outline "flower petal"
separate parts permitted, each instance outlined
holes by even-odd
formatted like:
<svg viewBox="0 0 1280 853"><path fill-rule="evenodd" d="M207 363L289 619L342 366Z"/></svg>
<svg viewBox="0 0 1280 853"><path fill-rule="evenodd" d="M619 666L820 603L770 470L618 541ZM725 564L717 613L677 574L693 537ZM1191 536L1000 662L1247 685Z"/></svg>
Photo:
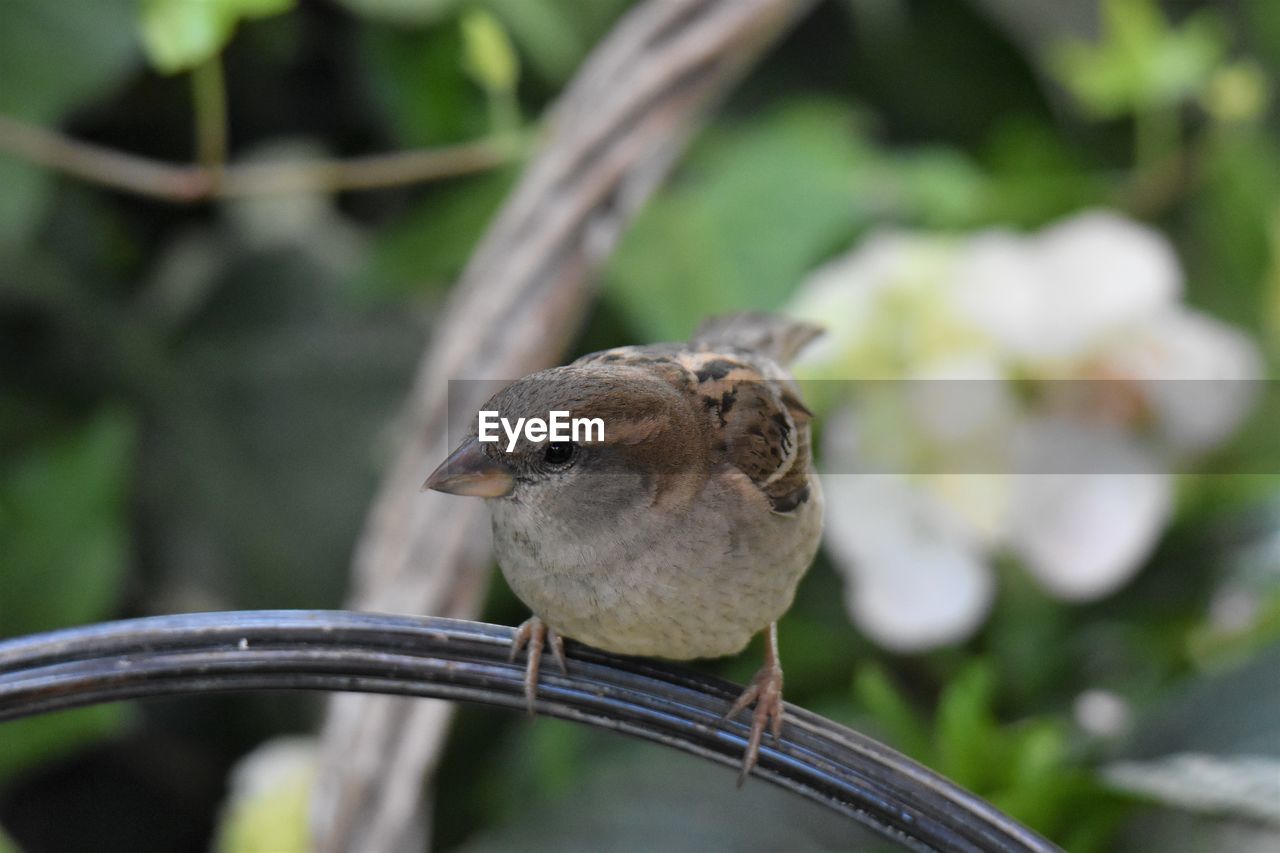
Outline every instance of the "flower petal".
<svg viewBox="0 0 1280 853"><path fill-rule="evenodd" d="M1176 305L1148 319L1111 347L1103 358L1108 373L1138 378L1141 391L1155 411L1161 432L1180 450L1204 450L1212 447L1228 437L1250 409L1260 389L1257 380L1263 376L1262 357L1249 336L1204 314Z"/></svg>
<svg viewBox="0 0 1280 853"><path fill-rule="evenodd" d="M1052 595L1069 600L1091 600L1113 592L1133 576L1151 552L1172 508L1172 480L1132 439L1120 431L1099 426L1061 422L1040 425L1025 435L1018 449L1020 472L1014 477L1010 545L1024 560L1029 570ZM1083 473L1060 473L1068 469L1057 467L1064 459L1086 459Z"/></svg>
<svg viewBox="0 0 1280 853"><path fill-rule="evenodd" d="M1024 237L1000 230L978 235L969 243L958 265L954 298L957 309L1020 359L1051 362L1080 357L1117 331L1176 300L1181 288L1181 274L1177 259L1167 240L1153 229L1108 213L1096 212L1077 216L1034 236Z"/></svg>
<svg viewBox="0 0 1280 853"><path fill-rule="evenodd" d="M873 641L896 652L917 652L958 642L972 634L986 617L994 594L992 574L971 534L943 505L913 482L896 475L838 475L823 478L827 511L826 542L835 563L846 579L846 604L853 620Z"/></svg>

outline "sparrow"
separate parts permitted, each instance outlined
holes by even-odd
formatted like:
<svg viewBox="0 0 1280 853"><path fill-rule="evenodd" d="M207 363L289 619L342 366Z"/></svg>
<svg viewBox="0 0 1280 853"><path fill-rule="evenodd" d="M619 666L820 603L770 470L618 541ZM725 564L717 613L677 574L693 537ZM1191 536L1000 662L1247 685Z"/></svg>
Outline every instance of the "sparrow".
<svg viewBox="0 0 1280 853"><path fill-rule="evenodd" d="M725 717L732 718L754 705L750 733L738 780L740 786L755 765L764 730L781 737L783 673L778 652L777 622L791 604L798 584L818 550L822 524L822 494L811 458L810 415L785 365L822 330L809 324L769 314L741 313L705 320L688 342L622 347L585 355L570 364L531 374L502 389L483 408L507 418L544 418L555 409L604 421L603 437L595 442L519 439L508 453L506 442L480 442L475 428L428 478L422 488L485 499L491 509L495 557L510 587L534 615L517 629L512 660L527 646L525 693L532 714L542 650L548 645L565 673L565 637L609 652L680 660L736 655L760 632L766 637L763 665Z"/></svg>

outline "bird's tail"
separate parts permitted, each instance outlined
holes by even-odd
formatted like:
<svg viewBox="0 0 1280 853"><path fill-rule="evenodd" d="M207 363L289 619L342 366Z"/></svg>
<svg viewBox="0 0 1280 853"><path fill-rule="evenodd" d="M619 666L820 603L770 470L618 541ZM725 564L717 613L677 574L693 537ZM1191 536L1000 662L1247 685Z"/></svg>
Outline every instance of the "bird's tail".
<svg viewBox="0 0 1280 853"><path fill-rule="evenodd" d="M706 318L698 327L691 340L692 344L711 347L728 346L760 353L783 365L787 364L811 341L823 333L822 327L781 315L755 312L742 312Z"/></svg>

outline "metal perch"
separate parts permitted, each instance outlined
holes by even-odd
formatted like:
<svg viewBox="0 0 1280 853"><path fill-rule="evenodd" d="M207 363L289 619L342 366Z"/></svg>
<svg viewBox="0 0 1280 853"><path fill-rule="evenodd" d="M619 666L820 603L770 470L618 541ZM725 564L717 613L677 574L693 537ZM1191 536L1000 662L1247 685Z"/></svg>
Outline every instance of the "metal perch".
<svg viewBox="0 0 1280 853"><path fill-rule="evenodd" d="M524 710L523 664L507 662L513 631L507 627L468 621L337 611L241 611L161 616L79 627L0 642L0 721L102 702L219 690L295 689L366 692L467 701ZM790 704L782 739L776 744L766 739L755 775L859 821L891 839L916 849L955 851L1052 851L1058 848L968 792L874 740ZM741 687L671 665L607 654L581 645L568 645L569 676L544 666L535 711L647 739L736 768L747 736L747 725L721 719Z"/></svg>

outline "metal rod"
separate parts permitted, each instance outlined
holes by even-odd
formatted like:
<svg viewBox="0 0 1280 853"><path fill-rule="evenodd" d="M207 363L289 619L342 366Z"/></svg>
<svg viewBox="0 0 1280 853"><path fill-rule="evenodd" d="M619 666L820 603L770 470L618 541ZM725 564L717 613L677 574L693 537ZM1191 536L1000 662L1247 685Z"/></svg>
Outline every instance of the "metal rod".
<svg viewBox="0 0 1280 853"><path fill-rule="evenodd" d="M79 627L0 642L0 721L109 701L213 691L288 689L368 692L466 701L523 710L523 664L507 662L513 631L508 627L458 620L338 611L241 611L160 616ZM781 741L765 740L754 775L852 818L894 840L916 849L956 851L1052 851L1058 848L968 792L874 740L790 704ZM569 676L544 666L535 709L537 713L630 734L737 768L749 730L744 721L721 719L741 689L736 685L671 665L612 655L571 642L568 646Z"/></svg>

